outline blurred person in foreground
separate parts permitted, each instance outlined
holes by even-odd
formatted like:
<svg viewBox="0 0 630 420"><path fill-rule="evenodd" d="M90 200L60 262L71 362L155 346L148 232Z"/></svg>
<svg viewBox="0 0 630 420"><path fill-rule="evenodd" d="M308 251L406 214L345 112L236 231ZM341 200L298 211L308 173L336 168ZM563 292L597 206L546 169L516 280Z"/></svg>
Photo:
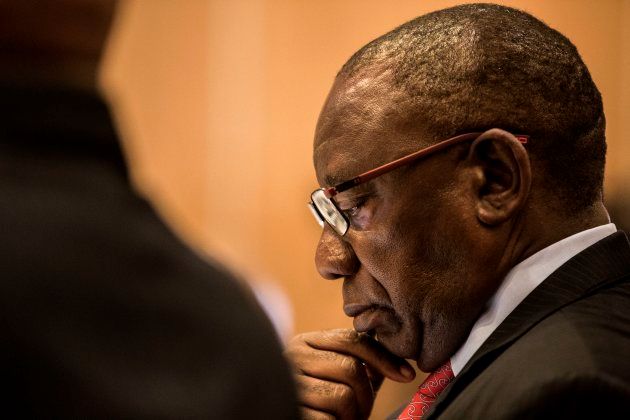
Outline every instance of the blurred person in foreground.
<svg viewBox="0 0 630 420"><path fill-rule="evenodd" d="M311 195L312 210L324 228L316 252L316 265L324 279L341 279L345 313L354 319L354 329L307 333L294 338L286 352L294 361L304 419L367 419L383 377L404 383L414 380L414 373L406 358L431 375L392 417L402 419L627 418L630 412L630 251L627 235L611 224L602 200L605 153L605 122L600 95L575 47L567 38L527 13L497 5L471 4L438 11L419 17L369 43L352 56L339 72L321 113L315 133L314 165L321 188Z"/></svg>
<svg viewBox="0 0 630 420"><path fill-rule="evenodd" d="M0 5L0 255L0 309L3 412L21 417L126 418L295 418L296 407L292 379L272 327L257 304L228 273L199 259L171 233L149 205L131 189L120 146L106 106L96 93L94 82L99 56L115 10L114 0L1 0Z"/></svg>

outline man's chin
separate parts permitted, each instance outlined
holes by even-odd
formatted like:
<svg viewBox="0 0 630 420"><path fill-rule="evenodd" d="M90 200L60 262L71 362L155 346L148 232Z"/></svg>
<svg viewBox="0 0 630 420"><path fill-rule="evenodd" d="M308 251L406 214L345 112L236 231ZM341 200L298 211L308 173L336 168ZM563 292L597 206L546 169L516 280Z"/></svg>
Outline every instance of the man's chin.
<svg viewBox="0 0 630 420"><path fill-rule="evenodd" d="M418 345L419 340L406 334L402 331L395 333L382 333L377 330L375 337L377 341L383 345L388 351L394 355L405 359L418 360L420 355L420 351L421 347Z"/></svg>

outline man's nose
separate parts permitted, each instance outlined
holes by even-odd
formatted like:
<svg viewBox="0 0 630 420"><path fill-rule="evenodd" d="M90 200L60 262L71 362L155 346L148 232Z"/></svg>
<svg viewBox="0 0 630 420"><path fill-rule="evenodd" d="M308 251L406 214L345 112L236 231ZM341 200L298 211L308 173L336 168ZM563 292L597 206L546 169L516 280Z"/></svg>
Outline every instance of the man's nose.
<svg viewBox="0 0 630 420"><path fill-rule="evenodd" d="M329 226L325 226L322 232L316 251L315 260L316 266L320 274L323 278L331 280L352 275L358 270L360 263L351 245L334 232Z"/></svg>

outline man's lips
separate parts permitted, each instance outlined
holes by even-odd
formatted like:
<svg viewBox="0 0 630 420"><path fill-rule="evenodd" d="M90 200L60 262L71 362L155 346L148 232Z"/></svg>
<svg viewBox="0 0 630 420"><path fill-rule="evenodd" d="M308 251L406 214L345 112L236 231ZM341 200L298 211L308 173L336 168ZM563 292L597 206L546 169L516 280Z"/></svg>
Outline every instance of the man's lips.
<svg viewBox="0 0 630 420"><path fill-rule="evenodd" d="M372 304L349 303L344 305L343 309L345 314L349 317L355 317L364 312L378 307L378 305Z"/></svg>
<svg viewBox="0 0 630 420"><path fill-rule="evenodd" d="M354 318L353 323L354 327L357 332L370 332L381 326L385 326L393 321L394 317L391 308L385 306L374 304L346 304L344 307L344 311L347 316Z"/></svg>

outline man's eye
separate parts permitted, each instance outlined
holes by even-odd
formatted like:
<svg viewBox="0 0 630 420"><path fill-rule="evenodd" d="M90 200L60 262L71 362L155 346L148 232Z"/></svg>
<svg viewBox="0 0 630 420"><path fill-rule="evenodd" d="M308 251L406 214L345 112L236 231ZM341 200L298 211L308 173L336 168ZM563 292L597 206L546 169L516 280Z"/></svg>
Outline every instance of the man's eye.
<svg viewBox="0 0 630 420"><path fill-rule="evenodd" d="M362 205L357 205L353 207L345 211L345 212L349 217L353 217L357 216L360 210Z"/></svg>
<svg viewBox="0 0 630 420"><path fill-rule="evenodd" d="M350 218L354 218L358 217L362 208L365 203L365 199L360 201L355 203L354 202L352 207L345 209L341 210Z"/></svg>

